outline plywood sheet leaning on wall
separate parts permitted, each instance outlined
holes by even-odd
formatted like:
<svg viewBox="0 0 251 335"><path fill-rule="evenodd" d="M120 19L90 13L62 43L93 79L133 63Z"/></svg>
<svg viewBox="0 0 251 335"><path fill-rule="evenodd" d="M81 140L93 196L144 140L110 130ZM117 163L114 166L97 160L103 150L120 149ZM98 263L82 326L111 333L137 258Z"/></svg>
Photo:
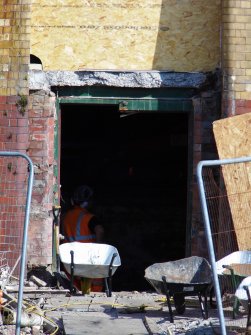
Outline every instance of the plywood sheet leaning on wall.
<svg viewBox="0 0 251 335"><path fill-rule="evenodd" d="M251 249L251 163L240 163L238 164L223 165L222 170L223 175L233 222L239 250L244 250ZM251 156L251 113L240 115L216 121L213 124L213 130L217 148L220 159L224 159L242 157Z"/></svg>

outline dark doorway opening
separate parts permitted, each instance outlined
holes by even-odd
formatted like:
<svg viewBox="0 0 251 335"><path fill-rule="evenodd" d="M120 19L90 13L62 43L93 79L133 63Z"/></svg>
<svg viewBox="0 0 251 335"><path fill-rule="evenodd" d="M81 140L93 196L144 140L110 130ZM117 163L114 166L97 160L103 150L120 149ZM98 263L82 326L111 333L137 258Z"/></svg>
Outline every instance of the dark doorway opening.
<svg viewBox="0 0 251 335"><path fill-rule="evenodd" d="M188 114L176 111L172 112L136 112L120 113L117 105L85 104L61 104L61 155L60 178L62 197L62 213L66 210L69 204L70 195L75 187L81 184L87 184L94 188L95 194L95 212L103 222L105 229L105 242L114 246L118 249L122 264L113 277L113 291L135 290L142 291L152 289L144 278L144 271L146 267L154 263L179 259L185 257L186 235L187 200L188 142Z"/></svg>

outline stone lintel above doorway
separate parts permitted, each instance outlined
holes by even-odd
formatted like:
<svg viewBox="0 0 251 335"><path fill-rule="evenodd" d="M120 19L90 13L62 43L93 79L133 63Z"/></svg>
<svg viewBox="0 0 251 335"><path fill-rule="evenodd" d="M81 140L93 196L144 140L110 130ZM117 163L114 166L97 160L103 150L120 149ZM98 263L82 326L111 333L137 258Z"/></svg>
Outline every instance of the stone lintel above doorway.
<svg viewBox="0 0 251 335"><path fill-rule="evenodd" d="M29 73L29 89L32 90L41 90L39 89L47 90L54 86L60 87L67 86L73 86L77 87L86 86L98 86L117 87L140 88L194 88L198 89L210 85L209 83L212 82L212 77L215 73L187 72L178 72L140 71L136 72L102 71L52 71L30 70Z"/></svg>

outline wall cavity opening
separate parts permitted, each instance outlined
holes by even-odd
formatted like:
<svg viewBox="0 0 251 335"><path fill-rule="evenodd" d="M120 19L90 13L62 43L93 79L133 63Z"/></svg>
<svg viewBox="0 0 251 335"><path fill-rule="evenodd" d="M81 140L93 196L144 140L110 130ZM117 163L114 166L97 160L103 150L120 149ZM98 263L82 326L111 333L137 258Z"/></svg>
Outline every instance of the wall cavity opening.
<svg viewBox="0 0 251 335"><path fill-rule="evenodd" d="M30 60L29 69L32 70L43 70L43 67L42 62L39 57L36 56L32 54L30 54Z"/></svg>

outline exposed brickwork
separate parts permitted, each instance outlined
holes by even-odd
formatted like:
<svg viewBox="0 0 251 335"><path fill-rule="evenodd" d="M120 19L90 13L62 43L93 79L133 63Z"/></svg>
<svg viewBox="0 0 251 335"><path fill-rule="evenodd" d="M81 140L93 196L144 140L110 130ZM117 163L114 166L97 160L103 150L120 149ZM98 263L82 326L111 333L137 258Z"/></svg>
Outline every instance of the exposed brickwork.
<svg viewBox="0 0 251 335"><path fill-rule="evenodd" d="M9 1L1 1L0 6L0 96L5 96L28 95L28 78L27 76L29 60L30 48L30 0L22 0L21 4L16 0Z"/></svg>
<svg viewBox="0 0 251 335"><path fill-rule="evenodd" d="M53 94L43 91L38 91L30 94L29 101L29 145L27 148L27 153L31 158L35 166L35 177L33 194L32 198L31 221L29 232L28 258L31 265L43 265L52 263L52 224L53 220L52 216L53 194L53 188L54 182L53 178L54 160L54 136L55 114L55 98Z"/></svg>
<svg viewBox="0 0 251 335"><path fill-rule="evenodd" d="M207 256L205 235L204 231L199 193L197 181L196 170L198 163L202 160L217 159L217 158L212 125L215 120L219 119L220 115L220 99L219 93L212 91L201 93L201 96L193 99L194 111L194 133L193 137L194 141L193 154L193 175L190 194L192 203L191 234L191 251L192 255L196 255Z"/></svg>
<svg viewBox="0 0 251 335"><path fill-rule="evenodd" d="M251 112L251 58L250 54L251 50L251 1L240 1L234 0L230 1L224 0L223 3L223 54L223 69L224 81L223 102L222 113L224 117L236 115Z"/></svg>
<svg viewBox="0 0 251 335"><path fill-rule="evenodd" d="M53 164L54 130L54 114L55 98L44 92L37 92L28 96L29 92L28 81L28 68L30 52L30 0L22 0L21 4L15 0L0 4L0 121L0 151L16 151L25 153L31 158L35 166L35 177L33 191L28 243L28 258L31 264L51 264L52 240L52 217L50 211L52 207ZM15 244L20 246L22 234L22 221L23 217L19 212L19 219L7 212L14 212L16 202L23 205L25 201L25 195L19 189L13 188L22 193L18 195L0 199L1 213L1 243L11 246L9 239ZM17 184L16 164L12 164L10 171L6 175L6 179L12 179ZM18 180L27 178L27 166L22 175L18 170ZM4 184L1 188L2 195L9 192ZM8 258L15 260L20 250L16 248L16 255ZM15 229L15 234L10 230ZM8 206L4 206L5 200ZM22 208L22 215L25 210ZM16 240L12 240L15 235Z"/></svg>
<svg viewBox="0 0 251 335"><path fill-rule="evenodd" d="M13 267L20 255L21 247L21 237L23 233L23 225L24 221L27 186L27 173L28 169L27 162L23 158L11 157L2 157L1 155L0 160L0 220L0 264L2 264L2 256L6 257L8 265Z"/></svg>
<svg viewBox="0 0 251 335"><path fill-rule="evenodd" d="M27 74L29 61L30 45L30 0L22 0L21 2L16 0L1 1L0 6L0 151L15 151L26 153L28 142L28 117L26 110L28 91L28 79ZM6 251L9 265L13 267L20 254L24 218L27 184L27 163L23 158L0 158L1 171L0 169L1 177L0 191L2 196L0 200L0 242L1 246L0 251Z"/></svg>
<svg viewBox="0 0 251 335"><path fill-rule="evenodd" d="M8 259L8 266L14 266L20 254L21 246L21 238L23 234L23 227L27 185L27 163L24 159L12 158L0 158L0 169L1 179L0 190L2 196L0 199L0 250L5 252ZM21 98L18 96L2 96L0 100L0 151L18 151L25 154L28 142L28 118L27 113L20 113L18 102Z"/></svg>

